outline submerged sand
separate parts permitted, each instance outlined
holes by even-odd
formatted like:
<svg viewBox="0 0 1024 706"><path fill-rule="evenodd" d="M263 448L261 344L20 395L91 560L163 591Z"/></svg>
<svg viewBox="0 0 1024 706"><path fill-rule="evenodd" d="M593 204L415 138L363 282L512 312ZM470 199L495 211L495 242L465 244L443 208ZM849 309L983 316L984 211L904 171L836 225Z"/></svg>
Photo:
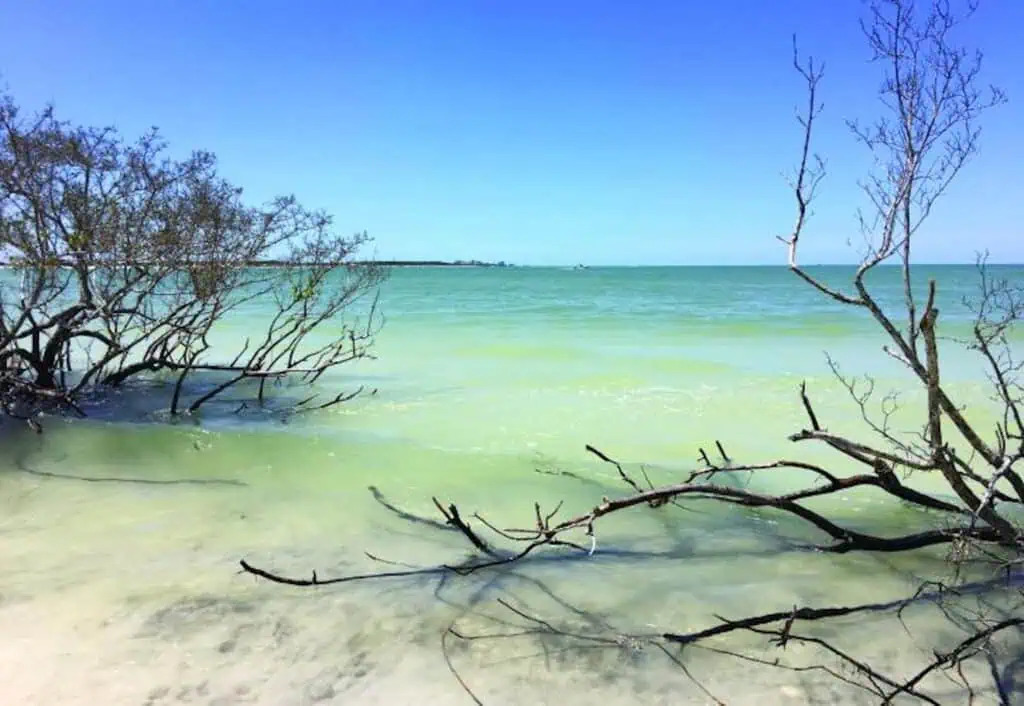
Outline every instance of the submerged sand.
<svg viewBox="0 0 1024 706"><path fill-rule="evenodd" d="M98 482L52 477L72 471L58 429L49 445L18 441L17 467L1 475L0 567L0 704L203 704L473 704L625 704L646 703L869 704L878 700L820 671L787 672L696 648L667 654L642 640L658 630L687 631L714 624L716 613L732 617L800 605L844 604L901 598L942 561L940 552L906 557L825 555L794 549L792 539L810 535L782 517L708 507L608 518L594 557L553 552L521 566L464 577L412 577L307 589L276 585L237 572L238 559L300 577L316 567L321 577L397 568L372 561L363 552L418 565L460 560L469 548L456 534L400 518L376 501L358 470L332 485L280 484L270 471L241 478L215 457L230 485L132 483L129 464L118 467L127 482ZM503 524L529 523L528 492L549 508L561 497L580 510L615 487L615 479L600 465L579 464L570 470L594 481L535 474L528 458L509 458L504 496L466 481L449 480L438 488ZM891 617L860 616L821 628L884 670L909 675L928 657L932 638L956 632L933 608L925 606L907 613L910 633ZM820 659L796 644L782 652L756 635L712 643L764 659ZM406 511L432 517L428 490L382 479L380 492ZM536 634L494 637L538 628L497 603L499 597L556 627L605 642ZM225 445L242 454L254 440L226 431L180 454L212 454ZM934 680L942 703L962 703L965 695L951 680ZM183 447L194 431L141 429L129 433L158 438L177 434ZM996 703L991 688L976 703ZM849 516L873 510L869 499ZM445 634L452 625L465 639Z"/></svg>

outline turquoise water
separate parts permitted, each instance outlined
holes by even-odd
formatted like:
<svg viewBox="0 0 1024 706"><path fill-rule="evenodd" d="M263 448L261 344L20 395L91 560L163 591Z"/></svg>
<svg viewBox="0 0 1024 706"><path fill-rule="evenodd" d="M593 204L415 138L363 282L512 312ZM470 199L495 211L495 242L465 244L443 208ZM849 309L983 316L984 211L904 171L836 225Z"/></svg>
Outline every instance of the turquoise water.
<svg viewBox="0 0 1024 706"><path fill-rule="evenodd" d="M789 443L785 436L805 425L796 388L805 379L823 422L833 431L859 431L864 422L826 366L826 350L849 372L871 374L879 390L902 389L900 423L917 430L921 399L867 317L818 296L783 268L767 268L397 269L380 294L385 322L372 359L348 366L320 382L325 392L364 385L373 395L285 423L256 414L224 414L235 402L175 425L160 422L166 399L127 390L80 422L49 419L42 437L6 428L0 455L0 702L44 704L297 703L471 703L443 662L439 637L454 619L465 632L495 632L499 596L513 596L545 619L630 632L694 629L714 622L714 614L739 615L811 602L835 604L899 598L942 561L940 551L907 557L827 556L792 550L793 542L821 539L810 529L785 517L709 505L628 512L602 520L595 556L567 560L557 552L516 569L445 582L414 579L306 590L269 585L235 573L239 558L292 574L325 576L387 569L364 554L420 565L460 560L468 549L456 535L395 516L372 493L410 513L436 518L432 495L504 526L533 526L535 501L549 509L564 500L564 515L583 513L602 498L626 493L614 470L583 451L591 443L657 482L677 480L716 439L740 462L798 457L848 469L823 450ZM452 662L486 703L711 703L675 666L651 651L557 649L546 657L534 639L510 639L453 645ZM725 702L857 703L860 696L813 675L777 672L695 650L686 663ZM868 491L819 503L851 526L892 533L932 521ZM916 280L939 279L940 329L950 338L968 334L971 318L961 301L977 291L974 267L921 268ZM982 370L954 341L943 341L944 378L979 420L989 414ZM916 649L864 622L849 627L864 653L898 665ZM268 315L256 304L225 323L216 341L226 352ZM875 292L891 308L903 299L897 270L883 269L871 279ZM736 480L774 491L807 481L790 471ZM820 268L823 278L844 283L848 268ZM1022 280L1024 267L994 271ZM921 616L922 635L940 629Z"/></svg>

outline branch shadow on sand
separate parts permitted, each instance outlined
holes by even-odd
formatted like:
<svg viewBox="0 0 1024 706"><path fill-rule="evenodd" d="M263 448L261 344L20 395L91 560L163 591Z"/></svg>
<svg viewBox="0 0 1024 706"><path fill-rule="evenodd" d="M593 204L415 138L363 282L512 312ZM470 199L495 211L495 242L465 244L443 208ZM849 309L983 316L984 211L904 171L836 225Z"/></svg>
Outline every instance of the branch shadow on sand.
<svg viewBox="0 0 1024 706"><path fill-rule="evenodd" d="M649 569L708 559L764 559L770 563L786 554L808 553L806 546L793 543L742 550L714 548L710 543L672 535L672 546L662 551L606 543L596 555L571 551L531 554L518 561L464 574L446 566L420 567L369 555L373 560L410 569L412 575L398 576L374 587L377 601L401 605L403 591L425 591L450 612L438 637L443 660L457 683L474 703L503 702L500 695L486 693L507 681L510 672L534 675L538 668L558 679L577 679L591 686L630 684L635 694L656 699L681 699L684 692L664 678L663 668L683 675L693 687L692 697L707 703L726 703L713 693L729 683L737 659L745 661L745 668L788 674L779 684L796 684L808 698L850 704L878 703L862 686L847 680L848 691L834 682L837 671L819 656L813 663L792 662L792 652L767 652L757 630L735 632L730 643L672 645L663 639L667 636L640 616L653 606L680 599L687 587L644 580L617 604L606 595L586 596L584 606L569 593L603 593L600 571L611 570L622 576L649 577ZM853 647L875 653L882 624L891 637L908 642L907 650L929 655L924 643L941 632L962 630L949 606L983 607L988 615L998 617L998 597L1024 586L1024 574L959 584L955 598L941 586L906 597L890 598L859 608L857 622L867 630ZM1024 660L1012 652L990 660L991 686L976 686L974 696L1011 704L1024 695L1019 676ZM459 534L460 528L406 511L373 486L369 488L374 500L392 516L415 527ZM803 637L833 640L835 626L823 622L805 624ZM696 614L697 623L728 625L729 618L717 615L711 603ZM878 564L909 583L920 578L908 566L886 561ZM943 687L940 678L931 693L957 700L961 695L952 679ZM1018 629L1007 635L1011 647L1020 643L1024 635ZM574 582L564 583L565 570L573 566ZM898 653L891 667L899 672L902 658ZM912 636L908 616L918 623ZM664 625L657 628L678 629L684 625ZM409 620L428 621L426 616L413 616ZM578 573L584 565L596 571Z"/></svg>
<svg viewBox="0 0 1024 706"><path fill-rule="evenodd" d="M0 446L0 478L6 473L17 473L48 480L67 481L101 485L179 486L246 487L250 484L242 480L231 478L206 478L184 477L156 478L128 475L94 475L72 472L61 472L41 469L35 466L32 461L32 457L43 452L46 434L37 434L28 427L20 425L16 428L6 428L0 436L3 442ZM73 467L76 461L66 452L49 462ZM73 421L68 424L79 424L83 422Z"/></svg>

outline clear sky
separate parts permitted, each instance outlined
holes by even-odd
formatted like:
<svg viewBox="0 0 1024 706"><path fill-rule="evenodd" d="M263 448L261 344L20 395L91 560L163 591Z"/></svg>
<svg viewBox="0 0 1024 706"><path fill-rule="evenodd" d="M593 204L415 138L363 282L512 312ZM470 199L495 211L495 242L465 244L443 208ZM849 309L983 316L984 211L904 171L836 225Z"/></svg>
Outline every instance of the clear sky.
<svg viewBox="0 0 1024 706"><path fill-rule="evenodd" d="M877 78L857 23L863 7L859 0L643 0L450 0L222 1L4 0L0 5L0 75L20 104L33 110L52 100L63 117L78 122L115 125L130 136L157 124L176 150L209 149L219 154L223 171L255 199L295 192L307 205L327 207L345 230L369 230L379 257L507 260L524 264L594 264L777 263L785 257L774 236L791 227L794 206L781 174L795 161L799 137L793 109L804 100L803 87L790 66L791 36L828 64L822 93L827 106L817 147L830 159L830 173L802 254L805 263L850 261L858 179L868 162L843 128L843 118L875 114ZM966 34L987 53L986 78L1007 90L1011 103L987 115L981 151L938 210L918 250L923 261L970 261L985 246L997 261L1024 262L1024 1L985 0Z"/></svg>

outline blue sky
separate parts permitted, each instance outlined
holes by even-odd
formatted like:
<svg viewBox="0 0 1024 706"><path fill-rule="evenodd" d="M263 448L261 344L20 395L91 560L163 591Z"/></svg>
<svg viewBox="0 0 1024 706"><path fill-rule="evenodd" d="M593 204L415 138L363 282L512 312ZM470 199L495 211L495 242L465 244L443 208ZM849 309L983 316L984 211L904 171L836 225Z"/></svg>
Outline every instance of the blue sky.
<svg viewBox="0 0 1024 706"><path fill-rule="evenodd" d="M875 115L877 78L858 27L860 0L719 0L715 2L579 0L413 0L128 2L7 0L0 4L0 75L22 106L34 109L52 100L63 117L80 123L113 124L131 136L157 124L176 150L209 149L220 155L222 170L256 200L287 192L334 213L340 228L369 231L381 258L501 259L524 264L782 263L785 255L774 236L790 228L794 207L781 173L793 164L800 137L793 116L804 90L790 66L791 36L828 64L823 92L826 108L817 147L829 158L830 173L805 241L804 262L845 262L854 257L856 180L871 163L844 130L844 118ZM1008 91L1010 103L988 114L980 153L936 212L917 249L923 262L968 261L985 246L997 261L1024 262L1024 41L1024 1L985 0L965 35L987 53L986 78Z"/></svg>

